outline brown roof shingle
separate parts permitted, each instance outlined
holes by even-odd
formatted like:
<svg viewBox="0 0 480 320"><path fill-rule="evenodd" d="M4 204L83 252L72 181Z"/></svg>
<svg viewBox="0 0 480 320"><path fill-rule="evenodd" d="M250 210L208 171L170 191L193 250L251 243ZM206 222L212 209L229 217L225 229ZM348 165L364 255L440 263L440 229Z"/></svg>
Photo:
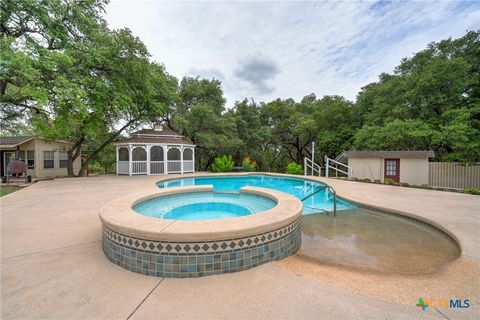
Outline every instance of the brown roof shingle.
<svg viewBox="0 0 480 320"><path fill-rule="evenodd" d="M0 146L15 146L21 144L34 138L34 136L12 136L10 137L0 137Z"/></svg>
<svg viewBox="0 0 480 320"><path fill-rule="evenodd" d="M142 129L138 131L136 131L131 133L131 135L140 135L138 134L147 135L165 135L176 136L181 135L172 130L166 129L162 130L148 129Z"/></svg>
<svg viewBox="0 0 480 320"><path fill-rule="evenodd" d="M173 144L182 144L193 145L193 142L189 139L184 137L182 138L157 137L131 137L133 138L128 138L116 141L115 143L117 144L128 143L152 143Z"/></svg>

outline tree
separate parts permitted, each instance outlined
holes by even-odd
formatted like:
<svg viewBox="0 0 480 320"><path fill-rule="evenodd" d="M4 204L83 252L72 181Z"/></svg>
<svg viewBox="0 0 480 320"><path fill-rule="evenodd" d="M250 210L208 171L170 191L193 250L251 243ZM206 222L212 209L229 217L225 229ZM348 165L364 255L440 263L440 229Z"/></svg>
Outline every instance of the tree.
<svg viewBox="0 0 480 320"><path fill-rule="evenodd" d="M396 148L415 150L419 148L430 148L435 150L438 159L468 162L480 161L477 150L480 133L478 129L478 107L480 99L480 31L472 31L457 40L449 39L429 44L427 48L411 57L403 59L392 75L382 73L378 82L365 86L359 94L357 100L358 113L361 115L364 126L356 135L355 144L357 148L388 147L394 142L380 141L380 137L401 142ZM387 136L387 128L400 131L390 133L391 137Z"/></svg>
<svg viewBox="0 0 480 320"><path fill-rule="evenodd" d="M234 118L237 136L241 141L240 147L236 149L235 156L236 162L240 163L245 156L250 156L257 160L259 170L269 170L272 164L267 158L267 155L275 151L276 146L273 142L271 129L265 122L261 112L261 106L253 101L249 101L246 99L240 102L236 102L233 108L227 113Z"/></svg>
<svg viewBox="0 0 480 320"><path fill-rule="evenodd" d="M296 104L294 100L290 99L285 100L277 99L265 105L262 109L262 114L265 118L268 124L272 129L276 142L286 154L289 159L302 164L304 156L311 155L309 149L311 143L315 140L317 129L315 122L310 112L301 112L300 109L305 109L305 105L300 104Z"/></svg>
<svg viewBox="0 0 480 320"><path fill-rule="evenodd" d="M108 145L120 136L123 132L137 127L140 123L157 121L163 114L168 104L175 99L175 80L166 73L163 66L148 61L149 54L143 43L126 29L111 32L107 30L97 35L93 44L89 46L82 52L66 50L66 54L72 57L72 65L62 69L62 76L67 76L69 81L78 83L78 90L82 92L79 99L72 99L72 95L69 91L63 100L57 99L57 103L49 109L51 114L46 122L36 116L33 120L39 133L46 137L67 137L74 145L68 150L69 158L69 168L73 168L73 162L79 156L81 148L85 144L96 146L82 160L81 168L78 174L83 175L89 163L93 159ZM70 176L73 171L69 169ZM62 96L56 93L56 97Z"/></svg>
<svg viewBox="0 0 480 320"><path fill-rule="evenodd" d="M24 122L25 116L41 114L45 116L49 113L43 108L51 102L50 85L68 86L68 83L62 83L63 79L57 77L56 67L68 60L62 51L75 46L82 46L84 41L88 41L88 35L99 28L104 27L105 23L101 17L104 10L105 0L74 1L58 0L46 1L34 0L5 0L0 3L1 12L0 19L0 51L2 58L0 62L0 105L1 130L12 130L17 122Z"/></svg>
<svg viewBox="0 0 480 320"><path fill-rule="evenodd" d="M208 169L216 157L222 154L232 154L234 150L241 145L241 141L238 137L235 128L234 118L229 114L224 112L224 100L220 82L216 80L208 80L196 78L184 78L180 85L178 95L180 98L175 104L175 108L171 110L172 118L171 123L176 130L189 138L197 145L196 158L198 167L204 170Z"/></svg>
<svg viewBox="0 0 480 320"><path fill-rule="evenodd" d="M437 132L433 130L431 126L420 120L395 120L388 123L384 126L378 126L366 125L357 131L354 138L354 147L358 150L429 150L433 148L433 143Z"/></svg>
<svg viewBox="0 0 480 320"><path fill-rule="evenodd" d="M49 139L64 139L73 143L68 152L68 174L74 176L73 163L86 143L95 147L83 158L79 175L83 175L90 161L123 132L137 126L141 123L157 121L175 98L176 80L167 74L163 66L149 61L149 54L144 44L127 29L110 31L100 16L104 1L73 2L69 1L22 1L17 5L8 1L5 8L9 14L2 21L2 52L6 56L2 66L2 117L10 123L27 113L37 133Z"/></svg>
<svg viewBox="0 0 480 320"><path fill-rule="evenodd" d="M335 157L342 152L351 148L353 143L353 138L356 131L360 126L360 121L354 104L340 96L324 96L323 98L314 102L316 105L314 117L318 131L316 140L317 158L322 160L325 155L329 157Z"/></svg>

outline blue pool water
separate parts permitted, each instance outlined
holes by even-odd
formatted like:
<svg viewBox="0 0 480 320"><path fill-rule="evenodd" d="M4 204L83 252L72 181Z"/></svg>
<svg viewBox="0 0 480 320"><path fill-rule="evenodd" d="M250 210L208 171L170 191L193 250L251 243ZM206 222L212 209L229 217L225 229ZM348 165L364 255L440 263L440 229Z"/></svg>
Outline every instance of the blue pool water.
<svg viewBox="0 0 480 320"><path fill-rule="evenodd" d="M182 178L158 182L157 186L161 188L200 185L213 185L214 191L238 193L240 188L247 186L262 187L277 190L291 194L302 200L304 207L303 215L328 211L333 211L333 196L323 183L297 178L288 178L275 176L259 175L246 175L244 176L208 177ZM337 198L337 210L342 210L354 208L356 206L342 199Z"/></svg>
<svg viewBox="0 0 480 320"><path fill-rule="evenodd" d="M165 219L184 220L203 220L239 217L269 210L275 206L276 202L264 197L242 193L225 193L201 192L199 193L190 193L167 196L154 199L136 205L133 209L143 215Z"/></svg>

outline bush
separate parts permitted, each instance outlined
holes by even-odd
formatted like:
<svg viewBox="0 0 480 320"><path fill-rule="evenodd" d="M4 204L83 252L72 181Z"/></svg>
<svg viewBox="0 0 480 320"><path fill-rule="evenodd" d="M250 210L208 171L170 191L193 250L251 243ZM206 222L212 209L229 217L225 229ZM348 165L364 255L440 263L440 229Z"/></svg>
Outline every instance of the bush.
<svg viewBox="0 0 480 320"><path fill-rule="evenodd" d="M213 163L212 164L212 170L217 173L224 172L231 172L234 166L234 162L231 155L224 155L220 157L216 157Z"/></svg>
<svg viewBox="0 0 480 320"><path fill-rule="evenodd" d="M257 166L257 165L256 161L252 158L248 156L247 156L243 159L242 163L243 171L247 171L247 172L251 171L255 171Z"/></svg>
<svg viewBox="0 0 480 320"><path fill-rule="evenodd" d="M363 179L359 179L358 181L367 183L371 183L371 180L369 178L365 178Z"/></svg>
<svg viewBox="0 0 480 320"><path fill-rule="evenodd" d="M475 195L480 195L480 191L479 189L471 188L466 188L468 189L464 189L464 193Z"/></svg>
<svg viewBox="0 0 480 320"><path fill-rule="evenodd" d="M385 178L384 181L385 184L390 185L396 185L396 182L393 180L389 178Z"/></svg>
<svg viewBox="0 0 480 320"><path fill-rule="evenodd" d="M286 172L286 173L290 174L294 174L298 175L303 173L303 170L301 165L300 165L295 162L291 162L287 165Z"/></svg>

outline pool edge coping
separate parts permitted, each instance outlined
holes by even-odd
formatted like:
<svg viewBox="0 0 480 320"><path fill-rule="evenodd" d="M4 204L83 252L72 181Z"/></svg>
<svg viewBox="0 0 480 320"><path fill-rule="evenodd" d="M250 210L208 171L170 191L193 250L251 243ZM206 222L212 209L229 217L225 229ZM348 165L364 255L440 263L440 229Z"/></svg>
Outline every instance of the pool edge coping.
<svg viewBox="0 0 480 320"><path fill-rule="evenodd" d="M247 187L241 188L240 192L266 197L277 202L276 206L266 211L247 216L224 219L217 219L198 221L187 221L155 218L141 215L133 210L133 206L141 202L163 196L193 192L213 192L213 186L194 186L166 188L162 189L155 186L155 190L150 190L134 193L111 200L101 208L99 216L103 225L116 232L133 237L150 240L186 242L197 241L216 241L254 235L283 227L297 220L302 214L303 206L300 200L292 195L272 189L253 187Z"/></svg>

